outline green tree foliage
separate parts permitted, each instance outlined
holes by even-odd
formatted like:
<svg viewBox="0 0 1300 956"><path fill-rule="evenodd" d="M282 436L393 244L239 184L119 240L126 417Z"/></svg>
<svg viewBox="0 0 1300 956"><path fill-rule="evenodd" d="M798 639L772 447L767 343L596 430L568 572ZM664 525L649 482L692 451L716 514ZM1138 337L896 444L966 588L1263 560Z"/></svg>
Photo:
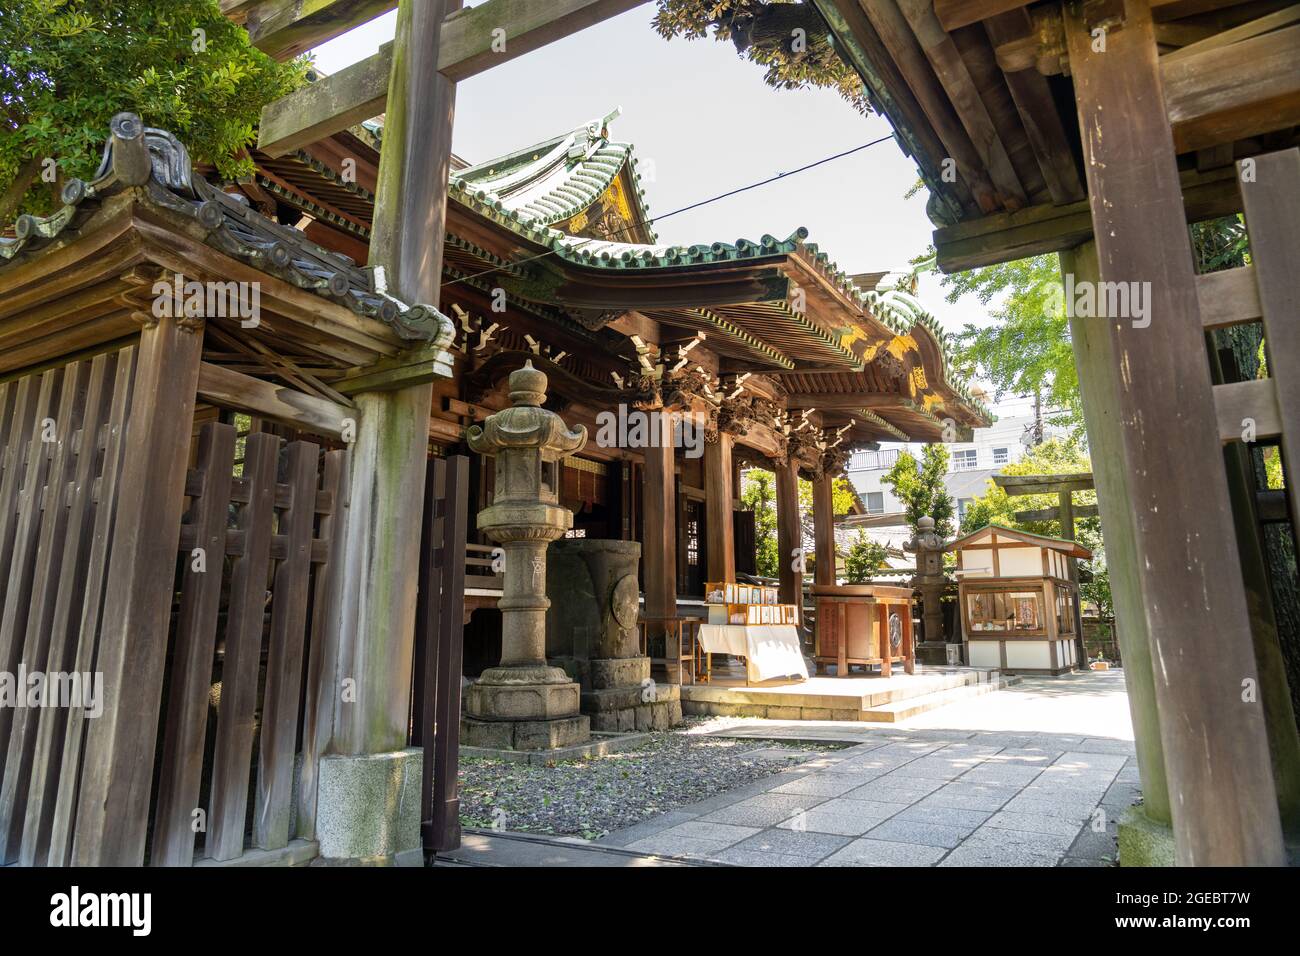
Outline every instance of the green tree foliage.
<svg viewBox="0 0 1300 956"><path fill-rule="evenodd" d="M1040 522L1017 522L1015 512L1056 508L1060 502L1057 493L1010 497L990 480L986 493L974 499L966 508L961 525L961 533L966 534L992 524L1055 537L1061 537L1061 526L1058 520ZM1091 473L1091 463L1088 453L1077 438L1052 438L1031 449L1022 459L1003 468L1002 473L1013 476ZM1099 518L1076 518L1076 540L1090 549L1101 546L1101 535ZM1095 492L1074 492L1073 500L1076 507L1096 504Z"/></svg>
<svg viewBox="0 0 1300 956"><path fill-rule="evenodd" d="M989 313L994 322L984 327L967 324L956 335L959 371L966 376L980 376L992 384L996 400L1008 395L1037 395L1048 408L1058 410L1048 419L1081 435L1083 422L1081 401L1068 324L1061 293L1061 277L1058 255L1049 254L944 276L940 280L950 304L969 293L985 306L998 300ZM921 271L933 265L933 251L913 262Z"/></svg>
<svg viewBox="0 0 1300 956"><path fill-rule="evenodd" d="M812 483L805 479L800 479L798 485L801 531L801 538L809 567L816 562L813 490ZM832 485L832 503L833 515L840 516L849 514L852 510L856 500L853 488L847 478L841 477L835 479Z"/></svg>
<svg viewBox="0 0 1300 956"><path fill-rule="evenodd" d="M774 473L760 468L752 468L743 471L741 501L745 510L752 510L755 515L756 568L760 576L779 577L779 557L777 534L777 514ZM799 505L804 546L808 559L815 560L811 543L813 538L812 521L813 498L811 482L801 479L799 483ZM834 515L849 514L855 501L853 488L846 478L837 478L832 486Z"/></svg>
<svg viewBox="0 0 1300 956"><path fill-rule="evenodd" d="M666 39L680 36L691 40L706 37L712 31L715 40L732 42L739 53L766 68L765 82L779 89L822 87L834 89L864 114L871 110L859 77L836 53L829 40L829 30L812 3L795 0L658 0L658 10L654 20L655 30Z"/></svg>
<svg viewBox="0 0 1300 956"><path fill-rule="evenodd" d="M775 477L773 473L764 469L752 468L744 471L742 477L741 503L746 510L754 511L755 522L756 569L760 576L775 577L779 576L779 557L776 532L777 516L775 498Z"/></svg>
<svg viewBox="0 0 1300 956"><path fill-rule="evenodd" d="M914 534L917 530L917 523L921 517L928 515L934 519L936 532L945 538L953 533L954 503L944 487L944 478L948 470L949 456L947 449L941 444L924 445L920 464L910 452L903 451L894 465L881 479L882 484L889 486L896 497L904 503L906 519Z"/></svg>
<svg viewBox="0 0 1300 956"><path fill-rule="evenodd" d="M246 148L251 144L262 106L304 83L309 62L277 63L250 45L246 31L222 16L217 0L4 0L0 21L0 218L10 218L15 211L47 213L56 207L63 180L93 177L111 117L122 110L138 113L147 125L169 129L187 146L196 162L213 164L221 176L232 178L252 171Z"/></svg>
<svg viewBox="0 0 1300 956"><path fill-rule="evenodd" d="M886 564L887 552L886 546L874 541L862 530L858 530L846 556L845 577L849 583L864 583L870 581L875 573Z"/></svg>

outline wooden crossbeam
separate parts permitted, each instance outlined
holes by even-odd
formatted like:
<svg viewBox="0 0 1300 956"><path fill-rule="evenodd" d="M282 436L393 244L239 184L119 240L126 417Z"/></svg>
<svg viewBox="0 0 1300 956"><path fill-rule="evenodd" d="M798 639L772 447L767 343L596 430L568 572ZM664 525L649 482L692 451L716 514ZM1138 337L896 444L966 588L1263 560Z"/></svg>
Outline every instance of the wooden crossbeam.
<svg viewBox="0 0 1300 956"><path fill-rule="evenodd" d="M1025 476L993 475L990 479L1010 496L1041 494L1058 494L1062 492L1094 490L1093 474L1089 473L1074 473L1070 474Z"/></svg>
<svg viewBox="0 0 1300 956"><path fill-rule="evenodd" d="M346 395L356 394L360 392L394 390L451 376L451 366L446 352L442 347L417 349L389 359L382 360L371 366L351 370L335 384L339 391Z"/></svg>
<svg viewBox="0 0 1300 956"><path fill-rule="evenodd" d="M1225 443L1239 441L1252 431L1255 439L1277 437L1282 431L1281 415L1274 381L1270 378L1215 385L1213 391L1220 441Z"/></svg>
<svg viewBox="0 0 1300 956"><path fill-rule="evenodd" d="M342 439L345 419L357 417L352 410L319 397L310 395L247 376L216 365L202 363L199 368L197 395L203 401L292 425L309 433Z"/></svg>
<svg viewBox="0 0 1300 956"><path fill-rule="evenodd" d="M1168 53L1161 58L1162 69L1180 60L1239 42L1300 21L1300 2L1230 29L1213 34L1205 39L1185 46L1178 50Z"/></svg>
<svg viewBox="0 0 1300 956"><path fill-rule="evenodd" d="M1025 7L1032 0L934 0L934 12L945 30L949 31L1017 9ZM1174 2L1174 0L1151 0L1150 7L1157 7Z"/></svg>
<svg viewBox="0 0 1300 956"><path fill-rule="evenodd" d="M1187 55L1161 65L1162 85L1177 152L1187 152L1300 124L1300 73L1295 64L1300 61L1300 23L1266 34L1250 37L1229 45L1195 51L1191 46Z"/></svg>
<svg viewBox="0 0 1300 956"><path fill-rule="evenodd" d="M1198 275L1196 279L1197 295L1204 329L1216 329L1258 320L1263 315L1259 292L1253 266L1248 265L1231 269Z"/></svg>
<svg viewBox="0 0 1300 956"><path fill-rule="evenodd" d="M245 26L253 45L277 60L288 60L341 35L396 8L398 0L221 0L221 12L230 19Z"/></svg>
<svg viewBox="0 0 1300 956"><path fill-rule="evenodd" d="M1084 200L1067 205L1041 204L1012 212L988 216L934 230L938 266L943 273L951 273L1076 247L1092 237L1093 227L1089 201ZM1183 174L1182 183L1186 217L1189 222L1234 213L1240 209L1240 197L1235 170L1224 168L1205 173L1191 172Z"/></svg>
<svg viewBox="0 0 1300 956"><path fill-rule="evenodd" d="M1015 519L1020 522L1043 521L1052 521L1061 519L1060 507L1051 507L1049 508L1014 512ZM1074 518L1099 517L1097 505L1083 505L1074 507L1073 514Z"/></svg>
<svg viewBox="0 0 1300 956"><path fill-rule="evenodd" d="M488 0L481 4L449 16L441 32L438 64L441 75L458 82L643 4L646 0ZM384 112L392 66L391 43L371 57L267 105L262 112L258 148L271 157L280 156Z"/></svg>

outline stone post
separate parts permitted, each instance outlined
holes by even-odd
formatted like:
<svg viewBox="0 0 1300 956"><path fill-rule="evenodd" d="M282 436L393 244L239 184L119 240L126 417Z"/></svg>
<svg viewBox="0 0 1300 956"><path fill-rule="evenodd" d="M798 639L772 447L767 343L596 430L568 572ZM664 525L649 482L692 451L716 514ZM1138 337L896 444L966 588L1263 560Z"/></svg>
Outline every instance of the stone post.
<svg viewBox="0 0 1300 956"><path fill-rule="evenodd" d="M488 417L482 426L469 427L466 438L472 451L496 457L494 503L478 514L478 527L505 549L504 594L498 605L502 613L502 654L500 666L486 670L469 689L467 711L462 724L462 741L469 746L521 750L549 749L582 743L589 739L589 719L579 715L580 687L561 669L546 662L546 550L549 542L561 537L572 525L572 513L559 505L559 461L586 445L585 427L570 431L558 415L542 408L548 378L529 363L509 376L511 406Z"/></svg>
<svg viewBox="0 0 1300 956"><path fill-rule="evenodd" d="M942 558L946 542L936 533L934 518L923 515L918 521L918 529L914 538L904 544L904 549L916 555L917 571L910 585L921 592L923 607L924 640L916 645L916 658L926 664L942 665L947 662L941 598L945 583Z"/></svg>
<svg viewBox="0 0 1300 956"><path fill-rule="evenodd" d="M590 716L594 732L622 732L667 728L681 722L680 686L672 683L657 684L651 680L651 659L640 654L637 627L639 596L637 575L641 544L630 541L577 538L560 540L551 545L548 555L549 593L552 598L548 638L549 657L554 663L563 664L582 684L581 711Z"/></svg>

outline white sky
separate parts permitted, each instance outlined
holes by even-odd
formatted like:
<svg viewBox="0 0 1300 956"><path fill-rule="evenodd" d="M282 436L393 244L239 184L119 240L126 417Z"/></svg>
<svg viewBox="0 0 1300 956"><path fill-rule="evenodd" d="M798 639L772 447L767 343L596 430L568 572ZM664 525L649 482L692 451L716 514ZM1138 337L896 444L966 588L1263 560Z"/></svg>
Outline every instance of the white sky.
<svg viewBox="0 0 1300 956"><path fill-rule="evenodd" d="M816 161L891 133L883 117L863 117L831 90L780 91L765 85L762 67L738 56L731 44L708 39L664 41L650 26L656 7L650 3L459 83L453 149L465 161L476 163L550 137L621 107L624 112L611 126L611 137L634 144L652 217ZM800 226L847 273L900 269L930 244L932 227L925 213L925 190L909 200L903 197L917 179L915 166L892 140L856 154L655 224L662 242L684 244L759 238L766 232L783 239ZM314 50L318 67L330 74L373 53L394 34L395 11ZM966 322L986 324L986 311L972 296L949 306L934 277L922 278L920 299L947 330L956 331ZM1010 399L994 407L999 417L1024 413L1029 401Z"/></svg>

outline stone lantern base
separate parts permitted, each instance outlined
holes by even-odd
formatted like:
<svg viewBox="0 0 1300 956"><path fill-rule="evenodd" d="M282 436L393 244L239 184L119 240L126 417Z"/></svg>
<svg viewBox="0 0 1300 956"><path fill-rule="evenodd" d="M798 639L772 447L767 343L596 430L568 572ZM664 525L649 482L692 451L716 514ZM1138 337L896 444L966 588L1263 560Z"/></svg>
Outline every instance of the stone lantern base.
<svg viewBox="0 0 1300 956"><path fill-rule="evenodd" d="M561 669L543 665L504 667L489 668L467 691L466 714L462 717L461 740L462 745L491 749L522 750L545 750L581 744L590 740L590 719L580 714L581 688Z"/></svg>

